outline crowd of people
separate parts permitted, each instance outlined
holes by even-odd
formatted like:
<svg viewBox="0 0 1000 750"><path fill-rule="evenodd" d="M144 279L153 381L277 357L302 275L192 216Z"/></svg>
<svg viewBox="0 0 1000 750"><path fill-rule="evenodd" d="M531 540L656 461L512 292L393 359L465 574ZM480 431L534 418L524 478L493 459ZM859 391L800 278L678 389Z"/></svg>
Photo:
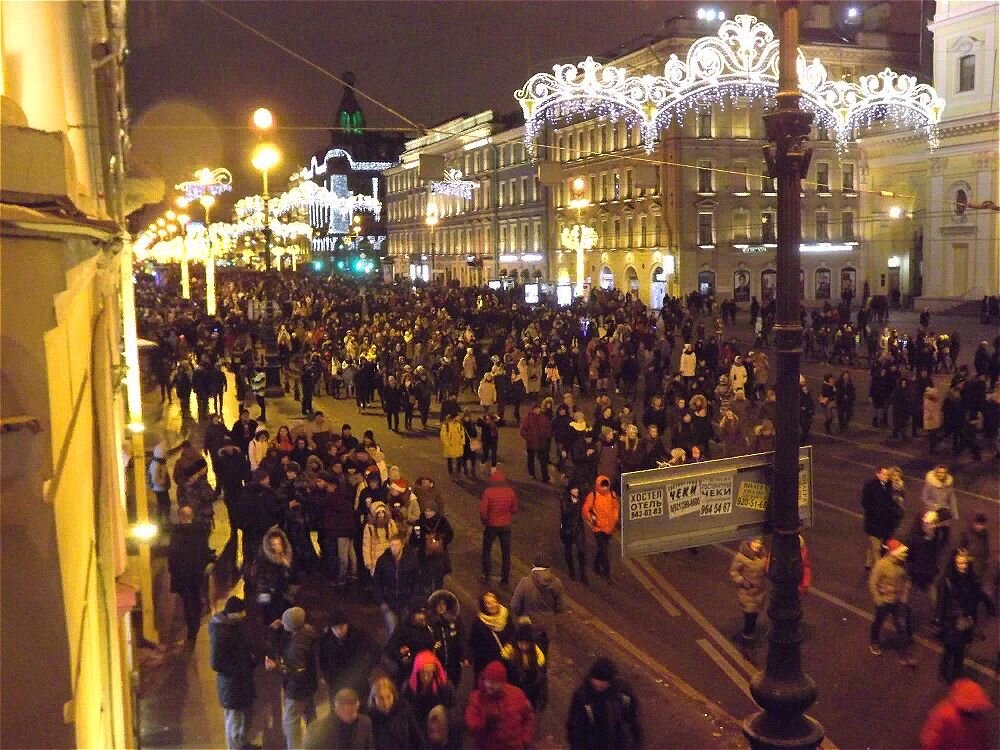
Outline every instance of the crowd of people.
<svg viewBox="0 0 1000 750"><path fill-rule="evenodd" d="M204 424L202 446L185 443L169 475L163 446L156 447L148 478L164 523L173 517L170 490L175 486L178 527L191 527L170 540L172 584L184 603L189 640L197 638L204 566L215 557L206 544L217 498L226 503L233 545L240 545L246 597L232 600L211 620L212 652L230 747L247 747L255 666L282 674L284 731L287 747L456 747L467 731L478 747L529 747L537 714L546 707L548 658L561 610L561 582L543 555L510 595L512 521L519 511L518 496L498 465L498 445L516 425L530 477L560 486L560 535L569 576L589 583L588 572L613 581L608 548L618 523L620 474L774 449L775 402L766 337L774 312L770 305L750 307L756 342L746 347L715 317L713 301L695 293L653 312L629 296L601 290L570 308L527 307L503 292L486 289L376 285L360 288L343 279L234 273L222 275L218 315L210 318L174 294L173 284L153 275L139 277L140 334L156 343L150 363L164 402L178 396L183 414ZM844 369L825 377L817 397L802 377L799 416L803 444L819 411L825 431L850 429L856 395L849 368L857 365L856 342L877 339L869 354L876 425L891 415L893 432L903 438L925 428L931 449L950 436L956 456L968 447L979 460L979 432L995 441L1000 407L1000 338L975 361L975 374L956 364L958 336L951 335L944 371L925 355L941 345L924 320L912 341L876 326L863 307L857 324L843 306L804 317L806 351ZM481 497L483 594L468 630L446 578L453 572L449 551L455 532L446 512L447 493L427 475L410 479L386 454L371 429L356 437L348 422L337 429L313 403L318 394L353 400L359 413L382 412L388 430L404 434L436 429L449 476L459 484L482 473L489 482ZM609 660L598 659L574 696L567 722L568 743L574 748L633 747L642 742L636 698ZM384 639L355 626L342 609L320 622L296 603L297 588L309 577L327 578L335 587L364 586L383 613ZM731 569L750 638L761 607L767 556L760 539L742 547ZM274 391L297 400L305 419L273 428L266 412ZM231 386L241 407L237 422L225 426L220 401ZM321 675L329 690L332 712L316 722L314 700ZM462 711L455 697L464 669L472 669L475 686ZM878 561L898 559L893 530L879 536ZM501 542L500 584L494 588L493 546ZM935 373L950 383L935 412ZM727 321L736 321L735 304L721 308Z"/></svg>

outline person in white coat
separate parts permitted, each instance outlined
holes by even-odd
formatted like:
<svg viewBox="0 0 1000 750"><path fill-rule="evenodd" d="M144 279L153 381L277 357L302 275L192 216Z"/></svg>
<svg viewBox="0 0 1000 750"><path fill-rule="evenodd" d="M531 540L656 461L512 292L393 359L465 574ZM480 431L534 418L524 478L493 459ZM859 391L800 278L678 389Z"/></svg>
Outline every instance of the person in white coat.
<svg viewBox="0 0 1000 750"><path fill-rule="evenodd" d="M254 439L250 441L247 452L251 470L251 472L257 469L266 456L270 445L270 436L266 429L258 428L254 435Z"/></svg>
<svg viewBox="0 0 1000 750"><path fill-rule="evenodd" d="M486 372L478 387L478 395L480 404L485 413L491 406L496 405L497 397L497 391L492 372Z"/></svg>
<svg viewBox="0 0 1000 750"><path fill-rule="evenodd" d="M741 356L736 356L730 369L729 376L731 387L735 390L745 390L747 380L748 376L747 371Z"/></svg>

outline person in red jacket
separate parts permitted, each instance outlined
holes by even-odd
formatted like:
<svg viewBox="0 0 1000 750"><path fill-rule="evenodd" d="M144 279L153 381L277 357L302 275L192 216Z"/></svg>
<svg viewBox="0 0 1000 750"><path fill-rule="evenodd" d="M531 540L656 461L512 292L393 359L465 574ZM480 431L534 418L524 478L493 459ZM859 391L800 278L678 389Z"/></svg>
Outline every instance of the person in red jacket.
<svg viewBox="0 0 1000 750"><path fill-rule="evenodd" d="M798 587L799 596L802 597L808 592L812 582L812 570L806 543L803 536L799 534L800 556L802 568L802 573ZM771 562L771 556L769 551L765 571L768 572Z"/></svg>
<svg viewBox="0 0 1000 750"><path fill-rule="evenodd" d="M500 661L493 661L486 666L480 674L477 688L471 692L464 714L466 729L474 739L474 747L478 750L524 750L532 746L535 729L535 715L530 703L521 689L508 683L506 669Z"/></svg>
<svg viewBox="0 0 1000 750"><path fill-rule="evenodd" d="M920 732L920 745L923 750L984 750L991 746L991 724L988 715L993 706L984 690L975 682L966 678L960 678L952 683L948 696L931 709Z"/></svg>
<svg viewBox="0 0 1000 750"><path fill-rule="evenodd" d="M581 510L584 522L593 532L596 545L596 552L593 564L595 573L605 577L609 584L612 579L608 550L611 537L615 530L619 521L620 507L618 495L612 491L609 477L601 475L597 477L594 490L587 495Z"/></svg>
<svg viewBox="0 0 1000 750"><path fill-rule="evenodd" d="M480 503L480 517L484 527L482 545L482 581L488 581L491 575L492 559L492 549L495 541L499 538L502 558L500 586L508 587L511 565L511 527L513 516L519 512L518 498L513 488L507 483L505 475L500 469L492 469L488 486L483 492Z"/></svg>
<svg viewBox="0 0 1000 750"><path fill-rule="evenodd" d="M541 411L540 404L533 404L529 413L521 422L520 433L525 442L527 457L527 469L530 476L535 479L535 459L537 458L540 468L541 482L549 483L549 455L552 436L551 418Z"/></svg>

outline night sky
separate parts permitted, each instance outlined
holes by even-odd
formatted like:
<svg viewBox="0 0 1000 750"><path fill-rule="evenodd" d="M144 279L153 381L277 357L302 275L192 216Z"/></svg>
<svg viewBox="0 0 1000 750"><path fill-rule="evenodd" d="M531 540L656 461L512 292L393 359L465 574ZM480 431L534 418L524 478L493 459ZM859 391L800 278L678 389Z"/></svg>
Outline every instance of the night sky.
<svg viewBox="0 0 1000 750"><path fill-rule="evenodd" d="M693 15L699 4L677 0L529 2L441 2L437 0L366 2L262 0L221 2L218 6L337 76L349 69L357 75L356 87L425 126L432 126L464 112L471 114L489 108L503 114L517 108L512 94L530 75L560 62L579 62L589 53L599 58L646 34L656 35L670 16ZM327 132L343 87L195 0L143 0L129 4L128 98L132 117L132 170L141 174L165 177L171 185L203 165L226 166L236 175L236 196L259 190L248 162L252 136L248 131L249 113L258 106L271 107L283 129L275 138L285 153L285 173L327 143ZM361 98L369 126L406 126L397 118ZM717 3L713 6L733 12L733 3Z"/></svg>

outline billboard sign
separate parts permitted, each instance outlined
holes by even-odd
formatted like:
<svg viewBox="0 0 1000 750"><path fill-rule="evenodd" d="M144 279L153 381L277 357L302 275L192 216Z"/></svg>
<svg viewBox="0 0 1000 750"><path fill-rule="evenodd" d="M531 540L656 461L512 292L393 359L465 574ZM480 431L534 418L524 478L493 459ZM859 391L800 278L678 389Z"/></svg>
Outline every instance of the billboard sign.
<svg viewBox="0 0 1000 750"><path fill-rule="evenodd" d="M623 557L634 557L767 534L767 511L773 488L773 453L762 453L622 474L621 496L622 500L621 524ZM810 527L813 522L813 502L811 460L811 447L802 447L799 456L798 507L803 526Z"/></svg>

